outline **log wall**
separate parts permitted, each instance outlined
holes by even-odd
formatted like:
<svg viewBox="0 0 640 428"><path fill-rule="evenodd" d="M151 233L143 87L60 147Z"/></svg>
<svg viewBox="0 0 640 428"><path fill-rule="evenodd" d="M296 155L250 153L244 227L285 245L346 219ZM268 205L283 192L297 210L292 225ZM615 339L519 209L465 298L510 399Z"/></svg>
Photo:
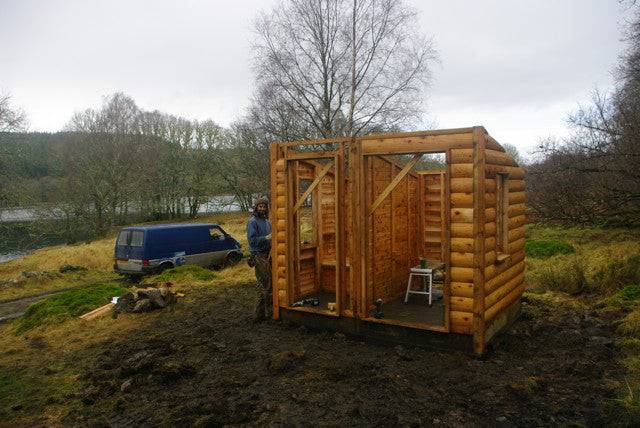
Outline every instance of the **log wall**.
<svg viewBox="0 0 640 428"><path fill-rule="evenodd" d="M474 270L474 232L473 228L474 210L473 175L473 148L463 148L461 149L451 149L449 154L450 218L450 320L450 331L457 333L472 334L474 291L473 293Z"/></svg>
<svg viewBox="0 0 640 428"><path fill-rule="evenodd" d="M521 297L524 289L523 283L525 266L524 257L525 231L525 217L524 170L517 165L513 158L503 151L487 148L486 153L486 169L485 173L486 183L486 204L485 211L488 213L485 226L485 277L484 290L485 298L484 319L488 327L493 319ZM504 234L503 243L500 243L500 233L498 229L503 225ZM505 203L501 208L500 202Z"/></svg>

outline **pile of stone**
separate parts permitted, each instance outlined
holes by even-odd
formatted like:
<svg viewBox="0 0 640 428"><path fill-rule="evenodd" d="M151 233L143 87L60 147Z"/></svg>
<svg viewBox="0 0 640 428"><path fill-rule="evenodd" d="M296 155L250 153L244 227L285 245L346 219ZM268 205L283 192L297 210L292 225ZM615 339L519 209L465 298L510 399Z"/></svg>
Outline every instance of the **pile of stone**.
<svg viewBox="0 0 640 428"><path fill-rule="evenodd" d="M118 298L115 304L114 309L116 313L132 313L147 312L158 309L164 308L176 302L176 295L166 286L156 287L136 288L132 291L124 294Z"/></svg>

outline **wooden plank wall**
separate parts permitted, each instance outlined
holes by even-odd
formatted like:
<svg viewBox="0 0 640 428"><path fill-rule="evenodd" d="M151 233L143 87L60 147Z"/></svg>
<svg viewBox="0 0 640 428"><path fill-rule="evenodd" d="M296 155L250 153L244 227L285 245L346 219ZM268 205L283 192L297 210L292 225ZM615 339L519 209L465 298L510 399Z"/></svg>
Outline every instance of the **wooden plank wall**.
<svg viewBox="0 0 640 428"><path fill-rule="evenodd" d="M294 283L294 294L293 298L297 299L317 292L319 284L318 275L318 270L316 265L317 259L317 242L312 242L309 244L302 244L296 245L296 253L298 261ZM296 170L294 180L295 195L293 199L296 202L303 192L301 191L300 186L301 179L311 182L316 178L318 166L311 162L301 161L295 161L294 163ZM301 216L296 213L295 218L297 230L300 230ZM317 233L317 219L311 213L311 220L314 224L314 229ZM317 192L312 192L312 203L317 203ZM302 238L297 235L299 242Z"/></svg>
<svg viewBox="0 0 640 428"><path fill-rule="evenodd" d="M335 178L334 174L330 172L323 179L319 185L319 191L320 203L319 208L320 224L318 225L319 239L320 277L320 288L324 291L335 292L336 237L335 216L336 209Z"/></svg>
<svg viewBox="0 0 640 428"><path fill-rule="evenodd" d="M514 160L497 145L492 145L486 151L486 190L485 259L486 263L485 272L485 309L484 318L487 325L500 313L520 298L524 289L523 285L525 264L524 259L525 229L525 215L524 170L518 166ZM504 174L506 179L506 208L503 220L507 226L507 244L502 254L496 241L497 233L496 224L500 223L495 217L501 210L496 205L501 198L496 194L499 178L498 174ZM488 142L493 142L490 136ZM498 261L502 257L505 261Z"/></svg>
<svg viewBox="0 0 640 428"><path fill-rule="evenodd" d="M378 297L387 302L394 299L404 293L410 267L418 263L418 247L419 243L417 230L419 213L417 209L418 189L418 176L410 173L402 180L371 216L368 233L370 238L368 242L371 259L368 265L368 295L372 300L366 303L371 306ZM370 203L380 195L402 168L390 160L377 156L369 156L367 162L365 190L369 193L367 198Z"/></svg>
<svg viewBox="0 0 640 428"><path fill-rule="evenodd" d="M422 222L423 226L423 243L422 256L430 260L444 261L443 246L444 241L445 223L445 193L444 172L421 173L423 198L424 202L421 208L423 216Z"/></svg>

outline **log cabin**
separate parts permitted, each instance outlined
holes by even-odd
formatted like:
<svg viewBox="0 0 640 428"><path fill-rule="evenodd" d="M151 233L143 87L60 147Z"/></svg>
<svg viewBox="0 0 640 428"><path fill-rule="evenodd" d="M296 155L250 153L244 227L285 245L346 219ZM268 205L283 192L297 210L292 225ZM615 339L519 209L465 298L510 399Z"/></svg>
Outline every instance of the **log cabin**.
<svg viewBox="0 0 640 428"><path fill-rule="evenodd" d="M274 317L318 328L326 328L385 342L409 343L440 348L456 348L479 354L485 353L488 343L515 320L519 312L524 278L525 209L524 170L482 126L467 128L364 136L308 141L273 143L270 148L270 179L272 235L272 280ZM412 292L426 290L428 279L432 279L431 304L427 295ZM412 269L433 275L409 279ZM424 170L425 158L432 163Z"/></svg>

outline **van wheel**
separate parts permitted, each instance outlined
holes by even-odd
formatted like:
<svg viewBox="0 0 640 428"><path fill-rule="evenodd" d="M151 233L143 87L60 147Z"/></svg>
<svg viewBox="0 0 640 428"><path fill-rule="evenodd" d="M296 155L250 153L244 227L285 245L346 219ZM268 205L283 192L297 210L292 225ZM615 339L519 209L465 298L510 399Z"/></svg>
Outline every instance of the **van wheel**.
<svg viewBox="0 0 640 428"><path fill-rule="evenodd" d="M236 252L232 252L227 255L224 263L224 267L227 267L232 266L237 264L241 261L242 257L242 255Z"/></svg>
<svg viewBox="0 0 640 428"><path fill-rule="evenodd" d="M167 262L165 262L160 265L157 270L157 273L161 273L166 270L174 267L171 263Z"/></svg>

